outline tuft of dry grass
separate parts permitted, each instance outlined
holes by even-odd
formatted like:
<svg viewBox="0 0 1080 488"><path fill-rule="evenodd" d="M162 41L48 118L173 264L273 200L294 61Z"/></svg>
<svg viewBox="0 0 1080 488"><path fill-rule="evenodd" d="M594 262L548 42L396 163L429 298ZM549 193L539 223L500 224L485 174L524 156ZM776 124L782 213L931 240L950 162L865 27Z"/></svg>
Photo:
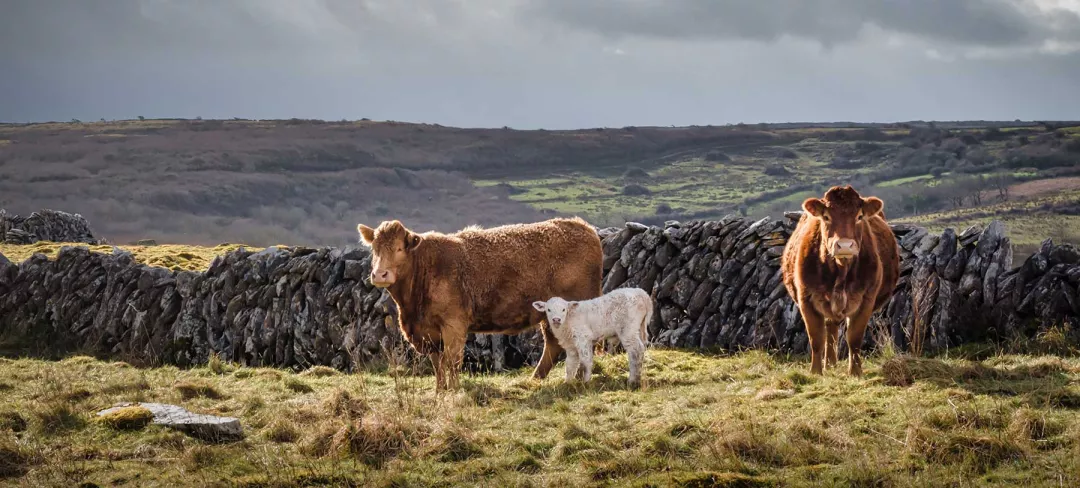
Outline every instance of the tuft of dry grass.
<svg viewBox="0 0 1080 488"><path fill-rule="evenodd" d="M214 386L204 381L194 380L185 380L174 385L174 389L179 392L183 400L188 400L200 397L215 399L220 399L224 397Z"/></svg>
<svg viewBox="0 0 1080 488"><path fill-rule="evenodd" d="M296 443L301 437L301 431L292 423L283 419L277 419L270 424L266 429L265 437L272 442L281 443Z"/></svg>
<svg viewBox="0 0 1080 488"><path fill-rule="evenodd" d="M357 421L346 422L340 428L330 439L329 450L338 454L353 457L368 465L378 467L392 457L405 450L408 446L414 431L381 418L375 417Z"/></svg>
<svg viewBox="0 0 1080 488"><path fill-rule="evenodd" d="M283 386L289 390L298 393L309 393L315 391L312 387L300 379L292 376L290 376L283 379Z"/></svg>
<svg viewBox="0 0 1080 488"><path fill-rule="evenodd" d="M322 402L323 409L331 416L348 419L357 419L370 409L369 405L361 398L355 398L348 390L338 387L333 390Z"/></svg>
<svg viewBox="0 0 1080 488"><path fill-rule="evenodd" d="M38 431L44 435L57 435L82 428L86 423L86 418L70 404L57 401L53 401L44 405L38 410L33 411L36 418Z"/></svg>
<svg viewBox="0 0 1080 488"><path fill-rule="evenodd" d="M306 376L318 378L337 376L341 375L341 372L331 367L318 365L310 368L299 374L302 376Z"/></svg>

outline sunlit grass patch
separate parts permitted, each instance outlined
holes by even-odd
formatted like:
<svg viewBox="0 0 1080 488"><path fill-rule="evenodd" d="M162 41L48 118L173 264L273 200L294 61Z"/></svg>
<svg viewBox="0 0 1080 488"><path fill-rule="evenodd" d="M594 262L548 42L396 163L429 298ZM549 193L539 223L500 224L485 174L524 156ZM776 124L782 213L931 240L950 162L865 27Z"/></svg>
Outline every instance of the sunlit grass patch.
<svg viewBox="0 0 1080 488"><path fill-rule="evenodd" d="M117 248L131 252L136 262L150 266L162 267L177 271L205 271L216 257L241 248L247 249L254 252L263 249L240 244L223 244L211 247L176 245L138 246L121 245L115 246ZM74 247L84 247L95 253L112 254L115 247L111 245L89 245L82 243L56 243L43 241L28 245L0 244L0 253L13 262L19 263L38 253L50 259L55 259L60 249L67 246Z"/></svg>
<svg viewBox="0 0 1080 488"><path fill-rule="evenodd" d="M596 377L588 384L563 382L559 364L546 381L532 380L530 368L499 374L465 375L462 391L435 395L430 374L394 376L396 368L347 374L314 367L301 374L270 368L248 368L212 361L201 367L140 369L80 356L56 362L24 359L0 363L0 376L13 386L0 399L0 448L15 453L7 470L23 484L46 485L59 478L105 485L120 479L142 484L229 483L279 484L350 483L357 485L521 485L537 479L563 486L607 484L634 486L774 486L827 485L856 486L939 485L962 477L990 485L1078 483L1074 453L1080 444L1080 409L1070 407L1080 364L1074 356L977 354L978 359L869 357L864 378L850 378L840 367L820 376L808 374L808 359L754 351L724 356L652 348L647 354L642 390L630 390L625 383L626 355L598 354ZM246 435L240 442L210 444L176 431L151 427L118 430L91 419L98 410L134 399L178 404L197 412L239 417ZM21 440L3 445L4 436ZM79 470L67 469L78 458Z"/></svg>

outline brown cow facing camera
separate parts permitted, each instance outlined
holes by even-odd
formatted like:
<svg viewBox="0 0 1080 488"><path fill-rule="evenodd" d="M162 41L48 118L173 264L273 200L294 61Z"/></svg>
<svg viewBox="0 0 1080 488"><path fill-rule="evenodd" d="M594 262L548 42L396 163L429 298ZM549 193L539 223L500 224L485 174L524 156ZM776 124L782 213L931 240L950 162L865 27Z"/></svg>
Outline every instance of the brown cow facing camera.
<svg viewBox="0 0 1080 488"><path fill-rule="evenodd" d="M846 338L849 351L849 375L862 376L861 349L865 331L871 315L889 301L899 278L899 250L895 235L887 224L883 211L884 201L875 197L863 197L849 185L829 189L821 199L809 198L803 202L804 212L786 245L782 257L782 270L785 287L798 306L807 330L811 352L811 374L821 374L823 358L827 367L835 366L837 362L837 344L840 322L847 320Z"/></svg>
<svg viewBox="0 0 1080 488"><path fill-rule="evenodd" d="M376 287L387 288L398 310L399 326L404 336L416 351L429 357L436 371L436 391L459 388L458 376L468 333L498 333L515 335L539 325L547 316L533 308L532 303L559 296L572 300L587 300L601 295L603 254L599 234L581 218L558 218L536 223L508 225L486 229L472 226L450 235L436 232L415 233L396 220L382 222L375 230L360 223L357 228L363 243L372 249L371 283ZM547 327L542 325L545 348L532 376L544 379L563 349Z"/></svg>

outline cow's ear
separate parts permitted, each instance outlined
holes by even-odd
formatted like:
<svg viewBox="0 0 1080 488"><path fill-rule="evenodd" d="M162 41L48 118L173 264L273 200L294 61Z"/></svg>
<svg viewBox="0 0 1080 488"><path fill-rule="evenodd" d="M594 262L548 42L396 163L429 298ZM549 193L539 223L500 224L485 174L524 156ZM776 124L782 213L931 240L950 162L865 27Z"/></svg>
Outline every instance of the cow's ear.
<svg viewBox="0 0 1080 488"><path fill-rule="evenodd" d="M362 243L367 246L371 246L374 239L374 229L371 228L363 224L357 224L357 230L360 235Z"/></svg>
<svg viewBox="0 0 1080 488"><path fill-rule="evenodd" d="M539 301L535 301L532 305L537 311L542 312L546 312L546 302Z"/></svg>
<svg viewBox="0 0 1080 488"><path fill-rule="evenodd" d="M863 212L865 216L870 217L877 215L883 210L884 202L880 198L874 197L863 198Z"/></svg>
<svg viewBox="0 0 1080 488"><path fill-rule="evenodd" d="M802 207L806 212L816 217L820 217L824 213L825 209L825 204L821 199L817 198L808 198L803 202Z"/></svg>
<svg viewBox="0 0 1080 488"><path fill-rule="evenodd" d="M410 232L406 238L406 249L409 250L415 249L420 243L422 239L420 235Z"/></svg>

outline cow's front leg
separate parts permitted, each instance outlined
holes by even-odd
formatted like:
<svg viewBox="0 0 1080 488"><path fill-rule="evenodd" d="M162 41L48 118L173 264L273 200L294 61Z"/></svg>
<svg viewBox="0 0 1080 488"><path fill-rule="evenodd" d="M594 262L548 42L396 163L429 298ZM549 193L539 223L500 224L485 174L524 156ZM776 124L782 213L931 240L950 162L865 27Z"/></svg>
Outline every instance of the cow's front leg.
<svg viewBox="0 0 1080 488"><path fill-rule="evenodd" d="M542 323L540 327L544 340L544 347L542 355L534 371L533 378L538 379L545 379L554 365L556 359L560 353L564 350L555 337L550 331L549 327L546 323Z"/></svg>
<svg viewBox="0 0 1080 488"><path fill-rule="evenodd" d="M826 328L827 338L825 357L825 368L831 368L837 366L838 362L838 353L837 349L838 343L839 323L838 321L826 319L824 322Z"/></svg>
<svg viewBox="0 0 1080 488"><path fill-rule="evenodd" d="M822 375L822 366L826 345L826 330L823 317L815 310L810 302L809 297L800 300L800 311L805 324L806 330L808 335L811 352L811 374Z"/></svg>
<svg viewBox="0 0 1080 488"><path fill-rule="evenodd" d="M873 312L873 294L870 301L864 301L857 313L848 319L847 324L846 338L849 351L849 364L848 373L852 376L857 377L861 377L862 373L862 363L861 350L867 325Z"/></svg>

